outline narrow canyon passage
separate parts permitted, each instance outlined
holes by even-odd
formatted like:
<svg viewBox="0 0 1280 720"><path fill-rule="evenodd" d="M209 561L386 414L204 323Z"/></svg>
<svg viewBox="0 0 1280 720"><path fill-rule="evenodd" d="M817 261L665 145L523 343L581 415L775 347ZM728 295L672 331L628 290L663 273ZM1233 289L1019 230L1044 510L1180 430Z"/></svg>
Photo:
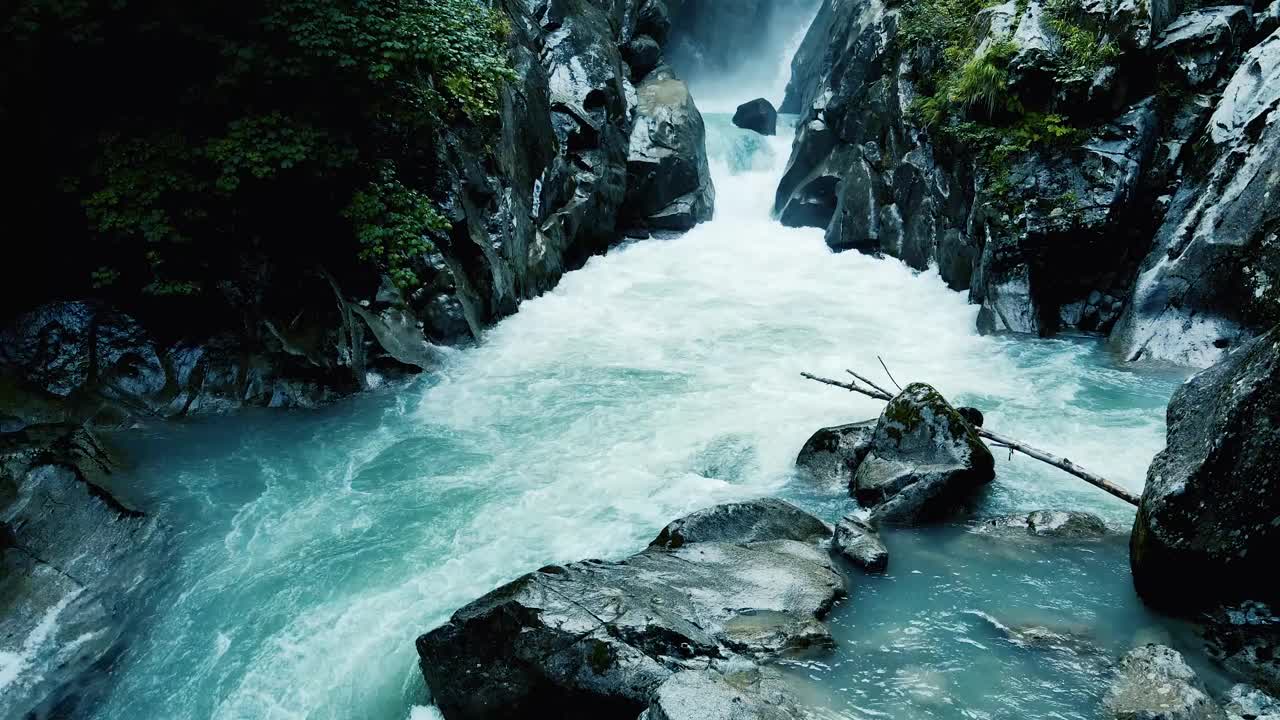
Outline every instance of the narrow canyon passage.
<svg viewBox="0 0 1280 720"><path fill-rule="evenodd" d="M839 375L844 367L871 369L882 355L899 378L932 382L951 398L988 410L988 424L1080 460L1135 490L1163 439L1163 405L1180 378L1120 368L1095 341L1007 339L977 336L974 308L931 273L916 274L895 260L829 252L819 230L783 228L768 217L769 201L788 152L788 131L769 139L733 127L725 114L707 113L708 141L718 193L717 217L679 239L638 242L597 258L491 331L479 347L457 352L444 368L406 387L388 388L315 412L264 412L162 427L126 436L147 501L178 533L169 577L150 595L137 637L118 665L101 718L402 718L427 701L412 641L469 600L534 567L588 557L616 558L642 547L671 517L718 502L770 494L787 497L833 519L850 500L816 494L793 470L794 454L817 427L874 417L879 404L802 380L800 369ZM895 572L874 582L858 580L832 619L842 647L829 664L799 668L816 686L814 700L843 717L903 717L902 708L918 708L919 717L1094 717L1097 700L1080 688L1095 670L1083 660L1070 668L999 641L992 621L1076 627L1102 646L1130 644L1139 632L1164 632L1138 608L1121 542L1069 549L988 547L956 530L890 534ZM1131 522L1131 509L1082 483L1024 458L1001 458L981 513L1056 507L1092 510L1121 529Z"/></svg>

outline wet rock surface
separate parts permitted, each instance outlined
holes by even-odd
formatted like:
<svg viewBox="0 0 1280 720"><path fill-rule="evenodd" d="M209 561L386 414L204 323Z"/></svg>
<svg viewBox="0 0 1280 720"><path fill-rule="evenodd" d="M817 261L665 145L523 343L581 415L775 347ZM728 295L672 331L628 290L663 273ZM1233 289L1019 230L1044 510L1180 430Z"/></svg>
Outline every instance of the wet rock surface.
<svg viewBox="0 0 1280 720"><path fill-rule="evenodd" d="M1275 31L1245 53L1217 103L1202 135L1195 136L1196 152L1188 158L1183 181L1172 195L1168 210L1136 280L1132 301L1111 337L1121 353L1130 360L1157 360L1204 368L1221 359L1225 352L1280 321L1280 246L1276 239L1280 229L1280 204L1274 202L1275 188L1280 181L1280 123L1276 112L1280 105L1280 30Z"/></svg>
<svg viewBox="0 0 1280 720"><path fill-rule="evenodd" d="M844 492L851 489L854 473L871 446L877 420L870 420L861 422L820 429L805 443L797 457L796 464L808 473L822 488L838 492Z"/></svg>
<svg viewBox="0 0 1280 720"><path fill-rule="evenodd" d="M694 512L667 525L650 545L656 548L678 549L687 544L705 542L749 542L786 539L813 544L831 537L833 531L826 523L789 503L775 498L763 498L757 500L723 504Z"/></svg>
<svg viewBox="0 0 1280 720"><path fill-rule="evenodd" d="M878 421L869 450L854 475L854 495L861 505L871 509L873 520L893 524L911 524L943 518L953 514L969 500L974 491L994 478L994 458L965 419L933 388L922 383L914 383L889 402Z"/></svg>
<svg viewBox="0 0 1280 720"><path fill-rule="evenodd" d="M853 515L846 515L836 524L833 547L857 566L869 572L885 572L888 566L889 553L875 526L866 520Z"/></svg>
<svg viewBox="0 0 1280 720"><path fill-rule="evenodd" d="M675 522L708 529L713 541L691 542L666 550L673 532L669 527L649 549L618 562L588 561L544 568L524 576L460 609L445 625L419 637L417 644L422 670L439 708L448 720L554 714L563 717L628 717L644 711L656 698L659 712L674 712L691 688L708 681L721 689L707 695L708 709L723 699L723 688L715 678L688 678L668 688L665 706L660 688L680 673L709 669L712 663L734 658L754 661L830 647L831 636L820 620L844 588L825 551L812 542L797 542L788 527L798 511L766 500L756 508L711 509ZM815 518L808 519L813 528L823 524Z"/></svg>
<svg viewBox="0 0 1280 720"><path fill-rule="evenodd" d="M637 720L802 720L811 716L802 710L781 684L758 671L731 673L724 675L714 671L690 671L676 674L660 686L650 707Z"/></svg>
<svg viewBox="0 0 1280 720"><path fill-rule="evenodd" d="M1163 645L1149 645L1131 651L1120 660L1116 679L1104 699L1104 706L1110 715L1120 720L1140 720L1158 718L1169 720L1221 720L1225 718L1223 710L1212 700L1200 679L1177 651Z"/></svg>
<svg viewBox="0 0 1280 720"><path fill-rule="evenodd" d="M626 223L631 234L641 231L685 231L712 216L715 194L705 149L705 126L686 84L678 78L670 68L663 67L651 72L636 90L638 105L627 158L627 190L625 200Z"/></svg>
<svg viewBox="0 0 1280 720"><path fill-rule="evenodd" d="M1152 461L1131 537L1131 562L1136 589L1149 604L1178 609L1191 609L1244 599L1274 601L1280 597L1275 583L1260 582L1274 572L1274 559L1280 548L1280 530L1274 519L1280 515L1280 458L1274 450L1280 443L1280 389L1275 380L1280 374L1280 330L1273 330L1230 353L1224 361L1192 377L1174 395L1168 406L1167 447Z"/></svg>
<svg viewBox="0 0 1280 720"><path fill-rule="evenodd" d="M120 651L126 630L131 625L131 604L154 570L163 544L162 531L155 520L120 501L112 492L111 481L121 468L101 438L75 425L32 425L20 431L0 434L0 646L6 673L11 673L0 696L0 715L7 717L81 717L103 696L103 678L89 674Z"/></svg>

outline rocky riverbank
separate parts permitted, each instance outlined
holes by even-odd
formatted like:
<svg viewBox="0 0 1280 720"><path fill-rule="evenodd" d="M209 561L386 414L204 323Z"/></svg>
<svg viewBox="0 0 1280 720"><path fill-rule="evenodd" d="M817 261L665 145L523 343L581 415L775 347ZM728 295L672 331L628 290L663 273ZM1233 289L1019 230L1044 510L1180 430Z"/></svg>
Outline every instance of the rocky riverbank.
<svg viewBox="0 0 1280 720"><path fill-rule="evenodd" d="M1083 331L1107 335L1122 357L1205 367L1280 320L1280 257L1277 253L1277 110L1280 105L1280 41L1266 3L1241 3L1194 9L1167 2L1110 6L1031 2L989 6L936 2L900 5L872 0L826 0L794 61L785 107L801 114L790 165L778 188L775 211L784 224L823 227L831 248L897 256L916 269L936 267L945 281L983 307L977 324L982 331L1038 334ZM976 79L983 71L990 80L978 103Z"/></svg>

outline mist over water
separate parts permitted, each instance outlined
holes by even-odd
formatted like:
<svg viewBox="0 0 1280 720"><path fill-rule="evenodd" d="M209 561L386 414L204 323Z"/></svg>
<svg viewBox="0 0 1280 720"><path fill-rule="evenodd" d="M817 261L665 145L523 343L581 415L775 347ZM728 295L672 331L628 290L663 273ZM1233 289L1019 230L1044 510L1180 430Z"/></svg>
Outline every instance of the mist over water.
<svg viewBox="0 0 1280 720"><path fill-rule="evenodd" d="M703 112L732 114L738 105L756 98L766 98L776 107L780 105L791 74L791 62L821 4L821 0L752 0L740 4L688 3L684 17L678 16L666 52L667 61L689 85L698 106Z"/></svg>

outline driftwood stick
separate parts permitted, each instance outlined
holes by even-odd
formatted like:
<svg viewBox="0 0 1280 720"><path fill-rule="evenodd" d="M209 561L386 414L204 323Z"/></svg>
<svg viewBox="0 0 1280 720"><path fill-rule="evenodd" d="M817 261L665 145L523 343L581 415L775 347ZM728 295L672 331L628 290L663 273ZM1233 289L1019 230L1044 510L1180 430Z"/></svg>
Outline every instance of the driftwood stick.
<svg viewBox="0 0 1280 720"><path fill-rule="evenodd" d="M1038 449L1016 440L981 427L974 427L977 434L994 445L1016 451L1058 468L1087 482L1135 506L1139 505L1139 497L1109 480L1088 471L1069 460ZM807 379L859 393L872 398L884 401L892 400L893 396L851 371L847 371L856 378L868 384L871 388L865 388L855 383L847 383L802 372L801 375Z"/></svg>
<svg viewBox="0 0 1280 720"><path fill-rule="evenodd" d="M887 391L887 390L871 381L867 378L860 375L851 370L846 369L846 373L847 373L855 378L859 381L880 392L888 396L893 395Z"/></svg>
<svg viewBox="0 0 1280 720"><path fill-rule="evenodd" d="M1008 437L983 428L974 428L981 437L991 440L1036 459L1054 466L1087 482L1135 506L1139 505L1140 498L1124 488L1102 477L1088 471L1066 458L1062 458Z"/></svg>
<svg viewBox="0 0 1280 720"><path fill-rule="evenodd" d="M882 391L864 388L854 383L847 383L827 378L816 376L806 372L801 372L802 377L821 383L859 393L878 400L887 401L892 399L892 396Z"/></svg>
<svg viewBox="0 0 1280 720"><path fill-rule="evenodd" d="M903 388L899 385L892 375L887 366L881 357L877 355L877 359L880 363L891 381L897 387L900 392Z"/></svg>

